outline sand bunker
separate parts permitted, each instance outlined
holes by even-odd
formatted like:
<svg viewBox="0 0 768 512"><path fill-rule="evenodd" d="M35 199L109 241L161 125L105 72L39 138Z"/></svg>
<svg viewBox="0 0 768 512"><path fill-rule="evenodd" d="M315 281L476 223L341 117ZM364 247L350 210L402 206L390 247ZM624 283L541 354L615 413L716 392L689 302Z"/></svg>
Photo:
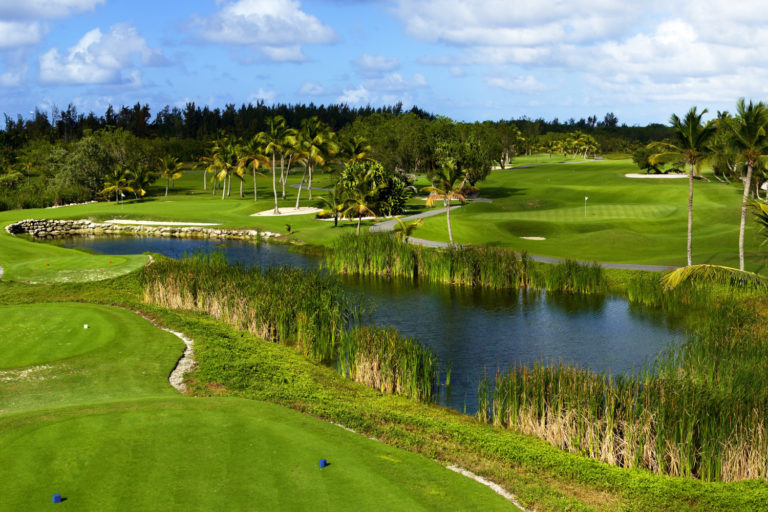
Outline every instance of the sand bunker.
<svg viewBox="0 0 768 512"><path fill-rule="evenodd" d="M655 174L633 173L629 173L624 176L628 178L651 179L664 179L687 178L687 174Z"/></svg>
<svg viewBox="0 0 768 512"><path fill-rule="evenodd" d="M298 208L290 207L279 208L280 214L275 214L273 209L267 210L250 215L253 216L261 216L265 217L270 216L287 216L296 215L315 214L323 210L318 208L308 207L302 207Z"/></svg>
<svg viewBox="0 0 768 512"><path fill-rule="evenodd" d="M519 238L521 238L527 240L541 241L546 239L545 237L533 236L523 236Z"/></svg>

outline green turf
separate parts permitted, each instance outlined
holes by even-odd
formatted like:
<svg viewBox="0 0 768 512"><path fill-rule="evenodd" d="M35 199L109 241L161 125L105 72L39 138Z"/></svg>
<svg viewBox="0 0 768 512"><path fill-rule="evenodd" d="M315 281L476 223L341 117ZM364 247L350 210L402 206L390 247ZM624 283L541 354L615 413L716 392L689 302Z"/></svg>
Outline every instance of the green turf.
<svg viewBox="0 0 768 512"><path fill-rule="evenodd" d="M419 456L350 433L338 427L271 404L240 399L217 398L130 402L93 409L66 410L7 423L14 435L0 437L0 494L6 507L19 510L37 510L50 508L51 493L58 492L67 498L66 506L78 510L478 510L509 510L509 503L477 484ZM321 471L317 462L325 457L331 464Z"/></svg>
<svg viewBox="0 0 768 512"><path fill-rule="evenodd" d="M547 154L516 158L514 165L537 165L533 167L493 171L486 181L479 183L480 195L493 203L474 202L451 214L455 242L463 244L496 245L540 255L592 261L643 264L681 265L685 263L687 212L687 180L628 179L623 174L639 171L630 160L584 161L580 159L551 164ZM167 198L157 194L146 200L121 204L101 203L55 209L0 212L0 226L24 218L90 218L96 220L123 218L217 223L226 228L250 228L282 233L285 239L323 245L339 235L355 231L356 222L342 221L337 229L329 222L316 220L313 215L278 217L251 217L252 213L272 208L269 178L259 178L259 201L253 202L251 185L245 186L245 198L241 199L236 186L227 200L202 190L200 172L186 172ZM0 265L6 269L3 279L44 283L102 279L132 271L147 261L147 256L111 257L91 255L12 237L3 231L0 235ZM738 265L738 229L742 191L738 184L726 185L713 180L695 182L693 251L694 263ZM765 250L754 222L749 220L746 235L746 257L748 270L765 271ZM444 214L427 219L414 236L431 240L448 241ZM280 202L280 206L294 206L297 188L287 187L288 199ZM329 186L334 180L332 175L317 175L314 186ZM413 211L424 211L424 200L412 199L408 207ZM304 191L302 206L318 205L307 201ZM300 177L294 173L289 182L296 184ZM521 237L543 237L547 240L526 240ZM584 210L584 196L588 196L586 216ZM325 192L315 191L316 199ZM428 183L422 176L417 183Z"/></svg>
<svg viewBox="0 0 768 512"><path fill-rule="evenodd" d="M114 340L117 326L113 321L112 315L108 315L97 308L76 304L37 304L25 306L0 306L0 318L4 319L0 327L0 369L38 365L83 354L99 348Z"/></svg>
<svg viewBox="0 0 768 512"><path fill-rule="evenodd" d="M381 509L393 510L480 509L508 509L510 504L490 490L416 454L405 452L282 407L251 400L220 398L197 399L180 396L166 380L184 346L175 336L162 331L130 311L105 306L65 303L0 307L4 320L18 322L18 329L4 328L0 348L6 365L34 364L38 366L0 370L0 510L40 510L51 506L51 494L60 492L67 500L63 506L74 510L301 510L316 508L340 510ZM317 465L320 458L327 458L332 464L322 471ZM78 331L86 321L93 326L84 333Z"/></svg>

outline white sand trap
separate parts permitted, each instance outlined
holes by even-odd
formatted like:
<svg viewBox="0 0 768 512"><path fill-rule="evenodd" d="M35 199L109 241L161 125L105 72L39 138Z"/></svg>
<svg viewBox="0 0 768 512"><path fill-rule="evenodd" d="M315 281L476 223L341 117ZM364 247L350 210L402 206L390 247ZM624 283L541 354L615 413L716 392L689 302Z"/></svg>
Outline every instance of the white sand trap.
<svg viewBox="0 0 768 512"><path fill-rule="evenodd" d="M213 223L185 222L159 221L134 220L125 219L113 219L104 222L111 224L130 225L142 225L165 226L216 226L221 224Z"/></svg>
<svg viewBox="0 0 768 512"><path fill-rule="evenodd" d="M275 214L273 209L267 210L250 215L252 216L289 216L296 215L315 214L323 210L319 208L307 207L294 208L296 207L285 207L279 208L280 214Z"/></svg>
<svg viewBox="0 0 768 512"><path fill-rule="evenodd" d="M624 176L628 178L649 179L664 179L687 178L687 174L655 174L633 173L629 173Z"/></svg>
<svg viewBox="0 0 768 512"><path fill-rule="evenodd" d="M522 236L524 237L519 237L526 240L542 241L547 239L545 237L533 236Z"/></svg>

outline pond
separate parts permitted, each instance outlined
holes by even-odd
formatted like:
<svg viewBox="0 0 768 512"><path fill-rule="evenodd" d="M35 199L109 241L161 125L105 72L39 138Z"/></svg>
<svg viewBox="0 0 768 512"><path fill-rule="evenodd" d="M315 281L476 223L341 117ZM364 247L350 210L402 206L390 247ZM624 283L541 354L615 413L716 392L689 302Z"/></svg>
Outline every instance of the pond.
<svg viewBox="0 0 768 512"><path fill-rule="evenodd" d="M686 336L681 322L658 312L630 305L625 299L606 296L579 296L532 292L502 292L366 278L344 277L342 281L352 300L372 308L371 321L381 325L392 325L405 335L419 339L434 349L440 361L452 363L451 393L441 390L438 402L464 412L473 413L477 407L477 384L484 374L495 375L497 369L505 369L514 364L528 364L540 361L559 361L613 374L637 371L645 364L652 363L656 355L667 347L681 344ZM106 254L132 254L154 252L175 258L197 251L223 250L230 261L259 266L290 265L306 268L318 268L321 260L290 250L289 246L232 241L118 237L114 238L73 238L57 242L65 247L83 249Z"/></svg>

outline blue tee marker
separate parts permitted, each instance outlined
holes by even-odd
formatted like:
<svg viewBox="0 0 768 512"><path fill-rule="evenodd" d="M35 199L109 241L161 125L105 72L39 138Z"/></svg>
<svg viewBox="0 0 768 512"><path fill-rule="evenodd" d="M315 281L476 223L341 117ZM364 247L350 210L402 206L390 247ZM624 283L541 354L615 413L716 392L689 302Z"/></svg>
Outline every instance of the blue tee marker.
<svg viewBox="0 0 768 512"><path fill-rule="evenodd" d="M58 494L53 494L52 499L53 503L60 503L62 502L62 498L61 494L56 493Z"/></svg>
<svg viewBox="0 0 768 512"><path fill-rule="evenodd" d="M327 460L328 459L320 459L319 462L319 466L320 468L324 468L328 465Z"/></svg>

